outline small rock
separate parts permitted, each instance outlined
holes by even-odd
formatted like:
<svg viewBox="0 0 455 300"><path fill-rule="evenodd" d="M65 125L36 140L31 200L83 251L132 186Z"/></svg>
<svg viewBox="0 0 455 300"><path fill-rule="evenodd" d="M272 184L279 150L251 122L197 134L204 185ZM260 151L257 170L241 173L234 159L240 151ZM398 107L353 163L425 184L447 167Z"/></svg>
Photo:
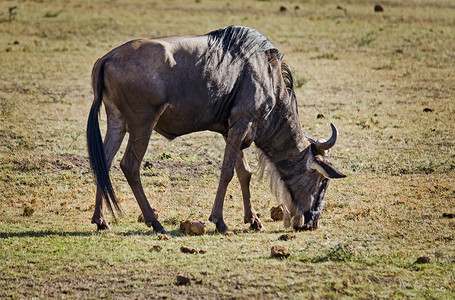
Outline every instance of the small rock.
<svg viewBox="0 0 455 300"><path fill-rule="evenodd" d="M272 246L271 251L271 257L274 258L278 258L280 259L287 258L290 256L290 252L284 247L279 245L275 245L277 246Z"/></svg>
<svg viewBox="0 0 455 300"><path fill-rule="evenodd" d="M160 245L154 245L150 250L150 252L159 252L164 248Z"/></svg>
<svg viewBox="0 0 455 300"><path fill-rule="evenodd" d="M413 263L416 264L427 264L431 262L429 261L431 261L429 257L428 257L422 256L424 257L420 257Z"/></svg>
<svg viewBox="0 0 455 300"><path fill-rule="evenodd" d="M187 276L178 275L177 277L176 284L179 285L191 285L191 281L190 278L186 277Z"/></svg>
<svg viewBox="0 0 455 300"><path fill-rule="evenodd" d="M433 112L433 109L429 108L425 108L424 107L423 112Z"/></svg>
<svg viewBox="0 0 455 300"><path fill-rule="evenodd" d="M283 6L280 7L280 12L286 12L287 10L287 8Z"/></svg>
<svg viewBox="0 0 455 300"><path fill-rule="evenodd" d="M277 239L283 241L287 241L293 239L297 238L296 237L296 235L294 234L289 234L287 233L282 235Z"/></svg>
<svg viewBox="0 0 455 300"><path fill-rule="evenodd" d="M275 221L279 221L283 220L283 210L282 205L278 205L280 206L272 207L270 213L271 219Z"/></svg>
<svg viewBox="0 0 455 300"><path fill-rule="evenodd" d="M159 234L157 235L159 240L168 240L170 239L168 235L166 234Z"/></svg>
<svg viewBox="0 0 455 300"><path fill-rule="evenodd" d="M324 115L320 113L320 114L317 115L317 119L320 119L326 117Z"/></svg>
<svg viewBox="0 0 455 300"><path fill-rule="evenodd" d="M180 225L180 231L181 231L186 235L204 235L206 232L206 227L204 223L199 221L187 220L188 221L181 222Z"/></svg>
<svg viewBox="0 0 455 300"><path fill-rule="evenodd" d="M377 12L383 12L384 10L384 9L381 5L377 4L374 6L374 11Z"/></svg>

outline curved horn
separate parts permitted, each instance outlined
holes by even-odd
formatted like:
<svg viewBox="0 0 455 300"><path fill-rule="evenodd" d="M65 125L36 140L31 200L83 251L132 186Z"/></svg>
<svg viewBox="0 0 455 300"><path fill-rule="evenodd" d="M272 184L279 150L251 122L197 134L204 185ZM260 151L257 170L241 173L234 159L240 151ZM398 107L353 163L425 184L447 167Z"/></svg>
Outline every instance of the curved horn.
<svg viewBox="0 0 455 300"><path fill-rule="evenodd" d="M328 141L323 141L319 140L315 142L315 146L316 146L318 150L323 150L321 151L327 150L334 146L336 142L338 134L338 131L335 126L331 123L332 134Z"/></svg>

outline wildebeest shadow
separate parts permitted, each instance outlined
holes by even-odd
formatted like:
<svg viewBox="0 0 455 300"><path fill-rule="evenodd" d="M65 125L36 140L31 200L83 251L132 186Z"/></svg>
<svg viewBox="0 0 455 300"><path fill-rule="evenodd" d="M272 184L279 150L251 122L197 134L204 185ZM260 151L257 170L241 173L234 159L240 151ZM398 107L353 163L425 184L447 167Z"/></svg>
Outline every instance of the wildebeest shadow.
<svg viewBox="0 0 455 300"><path fill-rule="evenodd" d="M78 237L85 237L101 235L105 233L112 233L119 236L149 236L153 237L158 235L151 230L136 230L115 232L111 231L66 231L44 230L40 231L34 231L12 232L0 232L0 239L4 239L18 237L18 238L27 237L48 237L52 236L71 237L73 236ZM173 237L182 237L187 236L179 230L168 231L168 236L172 238ZM245 229L243 230L233 230L234 235L241 235L250 233L251 235L252 231ZM205 235L211 236L222 235L216 231L207 231ZM266 233L284 233L281 231L266 231Z"/></svg>
<svg viewBox="0 0 455 300"><path fill-rule="evenodd" d="M62 231L44 230L42 231L34 231L12 232L0 232L0 239L3 239L15 237L38 237L59 236L90 236L96 234L96 232L84 231L85 232L80 231L70 232Z"/></svg>
<svg viewBox="0 0 455 300"><path fill-rule="evenodd" d="M120 236L158 236L153 231L141 230L136 230L119 232L105 231L76 231L72 232L68 231L42 230L40 231L34 231L12 232L0 232L0 239L4 239L18 237L47 237L54 236L69 237L73 236L80 237L85 237L101 235L108 232ZM177 237L184 236L184 234L178 230L174 230L167 233L171 237Z"/></svg>

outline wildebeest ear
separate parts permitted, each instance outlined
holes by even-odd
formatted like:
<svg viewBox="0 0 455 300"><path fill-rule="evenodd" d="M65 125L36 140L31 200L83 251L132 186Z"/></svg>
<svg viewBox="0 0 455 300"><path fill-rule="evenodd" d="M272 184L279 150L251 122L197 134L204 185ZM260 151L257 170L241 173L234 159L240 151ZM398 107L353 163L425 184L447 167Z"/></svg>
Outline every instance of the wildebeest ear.
<svg viewBox="0 0 455 300"><path fill-rule="evenodd" d="M309 160L308 161L308 167L313 170L317 171L327 178L335 179L340 178L344 178L347 176L346 175L340 172L333 167L324 157L320 155L316 155L316 156L311 155Z"/></svg>

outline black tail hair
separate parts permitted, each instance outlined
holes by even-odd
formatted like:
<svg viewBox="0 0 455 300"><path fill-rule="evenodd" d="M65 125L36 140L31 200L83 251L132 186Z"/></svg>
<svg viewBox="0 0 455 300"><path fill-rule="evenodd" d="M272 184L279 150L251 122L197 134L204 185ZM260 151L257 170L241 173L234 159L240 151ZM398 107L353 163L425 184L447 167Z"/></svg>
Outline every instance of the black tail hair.
<svg viewBox="0 0 455 300"><path fill-rule="evenodd" d="M100 130L98 117L102 101L102 97L104 86L104 64L102 61L98 61L93 72L93 79L98 79L98 82L94 82L94 86L95 98L91 107L87 124L87 144L90 163L92 171L94 175L97 186L102 192L107 205L109 209L112 213L115 220L116 218L111 202L114 205L117 211L121 212L112 185L109 175L109 171L108 167L103 143Z"/></svg>

